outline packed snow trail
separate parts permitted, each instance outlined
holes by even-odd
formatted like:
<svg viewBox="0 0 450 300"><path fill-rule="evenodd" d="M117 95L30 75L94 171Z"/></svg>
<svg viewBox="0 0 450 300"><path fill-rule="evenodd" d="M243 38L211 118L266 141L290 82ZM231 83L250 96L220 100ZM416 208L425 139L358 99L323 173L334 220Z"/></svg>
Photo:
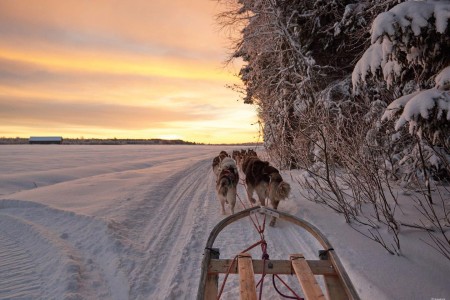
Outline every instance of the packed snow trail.
<svg viewBox="0 0 450 300"><path fill-rule="evenodd" d="M192 299L196 296L205 243L213 227L224 218L215 193L215 181L211 167L212 159L222 150L232 151L236 147L200 146L70 146L60 145L38 146L0 146L0 299ZM341 217L312 202L303 200L294 174L284 171L283 176L292 186L291 196L280 204L279 209L302 218L319 228L328 238L338 254L362 299L375 299L450 298L450 288L448 284L449 265L416 237L427 239L426 234L410 230L403 232L404 257L396 257L385 253L382 249L347 226ZM265 237L271 259L287 259L291 253L302 253L309 259L317 259L317 251L322 248L308 233L294 225L280 220L275 227L266 227ZM260 238L248 217L226 227L217 237L214 247L220 248L220 258L232 258ZM237 299L239 292L237 276L233 275L227 281L222 299ZM268 278L264 283L265 299L279 299ZM244 185L238 187L239 196L248 207ZM300 293L295 277L290 275L289 284ZM250 252L254 258L260 258L261 252L259 246ZM238 199L235 211L245 209Z"/></svg>

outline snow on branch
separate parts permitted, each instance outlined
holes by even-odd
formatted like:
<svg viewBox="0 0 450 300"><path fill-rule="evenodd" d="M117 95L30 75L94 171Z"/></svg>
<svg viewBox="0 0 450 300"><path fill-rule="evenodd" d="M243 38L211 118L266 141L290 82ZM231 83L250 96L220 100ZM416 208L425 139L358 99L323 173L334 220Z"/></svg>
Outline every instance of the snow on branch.
<svg viewBox="0 0 450 300"><path fill-rule="evenodd" d="M399 98L391 103L386 110L382 117L383 121L388 120L392 120L398 116L395 126L395 130L398 130L408 122L410 134L418 133L422 132L421 127L426 124L419 125L420 119L427 120L427 123L432 123L433 119L438 122L450 122L450 65L440 72L436 77L436 86L431 89L416 92Z"/></svg>
<svg viewBox="0 0 450 300"><path fill-rule="evenodd" d="M402 111L408 102L418 94L421 92L419 91L414 93L403 96L393 101L386 109L382 117L382 121L384 121L393 120L395 116L402 112Z"/></svg>
<svg viewBox="0 0 450 300"><path fill-rule="evenodd" d="M450 5L447 1L441 2L427 2L412 1L402 3L396 6L389 11L378 15L375 19L372 26L371 43L373 44L387 35L395 40L397 37L399 32L406 32L410 30L414 33L415 36L419 36L422 30L428 26L430 20L434 15L435 21L435 27L437 32L444 34L446 30L449 17L450 17Z"/></svg>
<svg viewBox="0 0 450 300"><path fill-rule="evenodd" d="M366 80L370 74L374 77L382 75L388 87L392 86L396 78L401 78L403 72L413 64L420 65L427 70L427 61L440 54L440 47L439 40L435 40L433 45L429 45L425 42L432 32L446 39L448 25L448 21L450 18L450 1L409 1L397 5L390 10L380 14L376 17L372 25L371 32L371 45L357 63L353 71L352 80L354 92L358 92L359 88L367 83Z"/></svg>
<svg viewBox="0 0 450 300"><path fill-rule="evenodd" d="M449 91L450 89L450 66L448 67L447 67L438 74L435 79L436 87L436 89L441 90L445 90Z"/></svg>

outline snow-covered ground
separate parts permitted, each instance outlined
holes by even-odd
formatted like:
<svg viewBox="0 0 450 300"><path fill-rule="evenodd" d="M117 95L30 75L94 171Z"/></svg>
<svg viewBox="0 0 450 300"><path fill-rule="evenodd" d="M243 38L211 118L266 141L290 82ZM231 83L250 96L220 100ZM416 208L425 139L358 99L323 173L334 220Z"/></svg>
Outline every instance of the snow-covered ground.
<svg viewBox="0 0 450 300"><path fill-rule="evenodd" d="M204 146L115 146L8 145L0 147L0 299L194 299L197 292L202 255L209 232L222 218L219 203L215 197L214 179L211 167L212 159L223 149L231 152L234 147ZM284 172L284 179L293 185L290 199L281 203L279 208L306 220L318 227L330 240L362 299L450 299L450 263L419 239L427 236L419 230L404 228L401 234L402 256L393 256L349 227L343 218L316 204L301 198L295 172ZM309 235L293 225L279 221L276 226L267 228L268 253L272 259L288 259L290 253L304 253L308 259L316 259L320 246ZM257 234L249 220L245 219L228 227L219 236L215 246L220 248L222 258L230 258L258 240ZM238 285L235 276L230 276L222 299L237 299ZM278 299L269 279L264 284L268 294L264 299ZM239 186L239 196L245 201L244 186ZM299 291L294 277L288 280ZM244 207L238 200L237 212ZM254 250L254 258L261 253Z"/></svg>

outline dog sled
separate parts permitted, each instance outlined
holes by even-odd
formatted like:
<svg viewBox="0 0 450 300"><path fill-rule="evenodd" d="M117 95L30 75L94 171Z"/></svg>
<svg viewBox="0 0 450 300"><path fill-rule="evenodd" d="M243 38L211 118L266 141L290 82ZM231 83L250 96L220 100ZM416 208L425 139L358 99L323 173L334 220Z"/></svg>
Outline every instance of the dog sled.
<svg viewBox="0 0 450 300"><path fill-rule="evenodd" d="M279 292L275 285L274 276L285 275L296 276L303 292L304 298L308 300L317 299L360 299L350 279L328 240L317 228L307 222L289 214L268 208L258 206L241 211L226 218L216 225L210 234L205 247L200 280L198 289L197 300L219 299L224 288L227 277L231 274L237 274L239 278L240 299L257 299L258 292L261 299L263 281L265 275L272 275L274 287ZM247 251L252 248L248 248L232 259L220 259L220 249L213 248L215 239L225 227L243 218L261 214L273 218L273 217L290 222L305 229L319 242L324 249L319 251L319 260L306 260L302 254L291 254L288 260L271 260L263 253L263 259L253 259ZM316 275L323 276L325 288L325 294L316 280ZM283 297L293 299L302 299L291 289L286 285L288 289L292 292L293 296L287 296L280 293ZM219 274L225 274L222 285L219 289ZM261 274L261 281L256 285L255 274ZM264 218L264 225L258 229L264 231L265 222ZM259 242L264 250L264 242ZM282 278L278 277L283 283Z"/></svg>

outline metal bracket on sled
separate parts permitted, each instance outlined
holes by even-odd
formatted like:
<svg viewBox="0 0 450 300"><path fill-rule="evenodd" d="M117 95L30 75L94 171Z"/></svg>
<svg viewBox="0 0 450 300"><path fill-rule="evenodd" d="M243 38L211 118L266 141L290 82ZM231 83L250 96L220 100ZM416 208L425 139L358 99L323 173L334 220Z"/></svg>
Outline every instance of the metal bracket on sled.
<svg viewBox="0 0 450 300"><path fill-rule="evenodd" d="M254 210L250 212L250 216L251 215L258 213L263 214L277 218L279 218L280 214L270 209L268 209L265 207L262 206L258 209Z"/></svg>

